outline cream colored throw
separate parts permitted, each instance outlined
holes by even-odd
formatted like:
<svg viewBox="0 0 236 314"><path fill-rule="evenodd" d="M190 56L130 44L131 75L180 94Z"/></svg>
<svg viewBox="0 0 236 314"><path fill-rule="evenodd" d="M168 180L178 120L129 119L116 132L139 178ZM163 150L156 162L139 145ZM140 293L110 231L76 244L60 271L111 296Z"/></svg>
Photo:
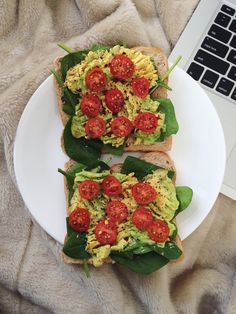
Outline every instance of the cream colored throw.
<svg viewBox="0 0 236 314"><path fill-rule="evenodd" d="M132 273L119 266L106 265L98 269L91 268L91 278L86 280L82 268L63 264L60 254L61 247L32 221L28 210L25 206L15 184L13 161L13 148L16 129L23 110L32 94L49 74L49 70L55 57L62 53L55 43L62 41L74 48L79 45L83 49L95 43L113 45L120 42L125 42L130 45L157 46L169 54L197 4L198 0L106 0L46 0L9 0L1 0L0 5L0 134L0 292L0 313L21 313L25 314L40 313L79 313L83 314L108 313L167 313L236 313L236 280L235 276L236 262L236 203L221 195L213 209L202 225L184 242L185 250L185 260L180 264L170 264L154 274L145 276Z"/></svg>

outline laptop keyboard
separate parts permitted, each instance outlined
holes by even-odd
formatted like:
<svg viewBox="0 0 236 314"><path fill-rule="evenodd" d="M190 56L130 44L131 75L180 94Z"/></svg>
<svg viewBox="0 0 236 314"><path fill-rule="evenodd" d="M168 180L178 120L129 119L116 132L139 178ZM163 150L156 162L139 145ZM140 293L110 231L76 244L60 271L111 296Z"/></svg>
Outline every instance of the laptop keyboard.
<svg viewBox="0 0 236 314"><path fill-rule="evenodd" d="M224 4L221 7L213 22L209 28L207 34L201 44L201 46L195 55L192 62L189 66L187 73L202 84L222 95L229 97L234 101L236 101L236 30L236 9Z"/></svg>

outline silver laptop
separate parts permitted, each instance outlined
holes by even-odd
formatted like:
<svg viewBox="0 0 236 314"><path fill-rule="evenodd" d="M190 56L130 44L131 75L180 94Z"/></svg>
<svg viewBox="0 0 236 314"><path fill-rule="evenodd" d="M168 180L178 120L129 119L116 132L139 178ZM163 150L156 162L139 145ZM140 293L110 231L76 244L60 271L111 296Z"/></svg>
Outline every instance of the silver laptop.
<svg viewBox="0 0 236 314"><path fill-rule="evenodd" d="M236 0L227 1L213 0L201 0L199 4L178 41L168 60L172 62L180 55L184 56L178 66L182 68L200 84L204 88L214 104L220 118L224 131L226 143L227 160L225 176L221 190L222 193L236 200Z"/></svg>

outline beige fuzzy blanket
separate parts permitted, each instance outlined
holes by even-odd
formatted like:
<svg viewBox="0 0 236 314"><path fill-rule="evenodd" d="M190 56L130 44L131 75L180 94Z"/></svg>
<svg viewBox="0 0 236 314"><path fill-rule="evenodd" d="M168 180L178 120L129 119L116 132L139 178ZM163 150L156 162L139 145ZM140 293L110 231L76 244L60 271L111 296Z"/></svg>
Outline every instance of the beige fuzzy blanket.
<svg viewBox="0 0 236 314"><path fill-rule="evenodd" d="M0 313L82 313L128 313L236 313L236 284L235 275L236 253L236 203L221 195L213 209L202 225L184 242L185 250L185 260L180 264L172 264L153 274L146 276L137 275L117 266L107 265L99 269L91 269L91 279L86 279L81 268L63 264L60 255L61 247L32 221L29 213L23 202L15 184L12 156L15 133L22 112L30 97L40 84L48 75L53 59L62 52L55 44L60 41L66 42L69 46L85 48L94 43L115 44L122 41L132 45L160 46L168 55L197 4L198 0L76 0L37 0L1 0L0 5L0 96L0 243Z"/></svg>

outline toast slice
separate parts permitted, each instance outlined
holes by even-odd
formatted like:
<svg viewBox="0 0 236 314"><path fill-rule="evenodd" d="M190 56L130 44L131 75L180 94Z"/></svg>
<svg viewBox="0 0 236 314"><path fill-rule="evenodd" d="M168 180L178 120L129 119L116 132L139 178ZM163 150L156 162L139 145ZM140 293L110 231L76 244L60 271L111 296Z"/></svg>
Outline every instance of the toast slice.
<svg viewBox="0 0 236 314"><path fill-rule="evenodd" d="M166 169L175 171L175 168L174 163L172 160L166 153L162 152L151 152L143 155L139 158L141 159ZM62 256L65 263L72 264L83 264L83 260L70 258L62 252ZM111 167L111 172L120 172L122 165L123 164L116 164ZM178 234L175 240L176 245L181 249L182 253L183 252L183 248L181 240ZM64 182L66 198L66 202L68 205L68 194L69 196L66 179L64 177ZM70 160L65 165L65 170L66 170L72 166L75 162ZM184 257L183 253L178 259L174 260L170 260L171 263L175 263L181 261ZM115 263L109 256L106 261L106 263ZM89 264L93 264L92 259L89 259L88 262ZM172 180L175 184L176 177L175 175ZM69 216L69 209L67 205L67 216ZM65 240L66 242L66 237Z"/></svg>
<svg viewBox="0 0 236 314"><path fill-rule="evenodd" d="M135 137L130 136L123 151L131 152L134 151L141 151L145 152L156 151L169 151L172 145L172 141L171 136L167 138L162 142L154 142L156 143L146 145L144 144L134 145ZM160 48L148 47L134 47L134 49L152 57L156 65L159 77L166 73L168 69L168 61L166 56ZM63 125L65 126L69 118L69 117L63 110L63 106L61 98L62 95L60 86L54 77L54 84L56 92L57 98L58 107ZM167 91L164 87L159 87L155 90L154 95L158 98L167 98ZM54 60L54 67L57 72L60 73L60 62L63 57L59 57ZM164 82L167 84L169 80L166 78Z"/></svg>

